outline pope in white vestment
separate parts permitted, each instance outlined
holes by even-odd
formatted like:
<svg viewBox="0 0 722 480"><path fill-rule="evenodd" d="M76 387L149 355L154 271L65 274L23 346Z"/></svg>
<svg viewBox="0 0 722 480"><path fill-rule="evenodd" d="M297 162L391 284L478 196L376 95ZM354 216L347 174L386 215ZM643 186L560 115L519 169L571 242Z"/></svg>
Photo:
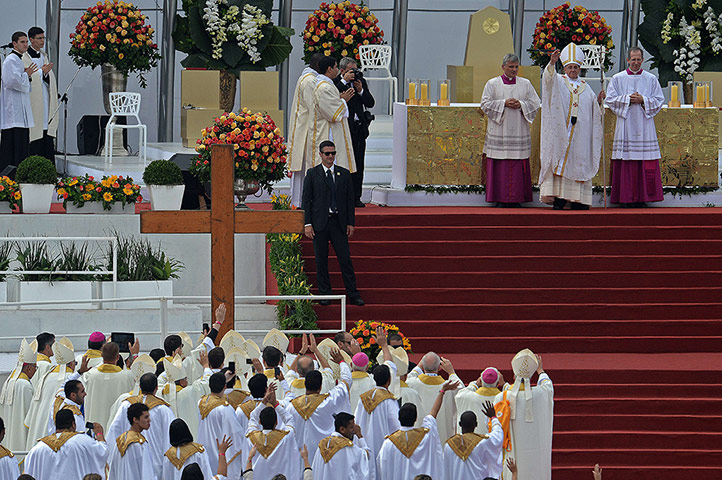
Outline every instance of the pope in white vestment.
<svg viewBox="0 0 722 480"><path fill-rule="evenodd" d="M461 420L461 416L465 411L481 412L485 403L490 401L493 405L496 395L501 392L497 386L503 379L497 369L493 367L489 367L483 371L478 380L470 383L467 387L459 390L455 397L457 416L457 423ZM473 433L484 435L488 433L488 426L487 422L478 422L476 427Z"/></svg>
<svg viewBox="0 0 722 480"><path fill-rule="evenodd" d="M334 421L336 430L332 435L321 440L312 462L313 479L318 480L337 480L341 471L347 480L366 480L375 477L375 458L365 441L360 430L356 425L352 416L344 413L338 414Z"/></svg>
<svg viewBox="0 0 722 480"><path fill-rule="evenodd" d="M254 474L254 478L271 478L277 474L283 474L289 480L301 480L303 465L293 428L292 419L287 411L281 405L274 409L280 419L273 415L269 415L273 422L269 421L263 417L261 412L266 408L271 408L260 403L252 412L246 432L244 451L250 452L254 445L257 451L251 461ZM284 426L277 428L279 419Z"/></svg>
<svg viewBox="0 0 722 480"><path fill-rule="evenodd" d="M601 113L598 102L602 100L584 80L579 77L580 66L584 59L584 53L573 42L562 49L561 56L558 51L552 53L550 62L544 70L543 79L543 97L541 139L541 165L539 180L541 201L548 204L553 204L555 209L562 210L567 202L571 202L571 209L588 209L592 202L592 179L598 171L603 139L603 131ZM555 73L557 59L561 59L566 74L562 75Z"/></svg>
<svg viewBox="0 0 722 480"><path fill-rule="evenodd" d="M491 418L492 428L488 435L483 435L472 432L455 435L448 440L444 447L444 475L447 480L460 479L472 479L499 478L502 467L502 445L504 437L504 433L498 418Z"/></svg>
<svg viewBox="0 0 722 480"><path fill-rule="evenodd" d="M4 419L6 431L2 443L11 451L22 451L26 449L27 435L27 429L24 423L33 395L33 390L31 379L37 371L35 349L23 338L21 345L16 366L6 381L0 393L0 418Z"/></svg>
<svg viewBox="0 0 722 480"><path fill-rule="evenodd" d="M113 343L109 343L103 346L104 363L84 374L83 381L86 387L87 397L85 404L85 416L88 422L98 422L107 430L111 421L110 414L111 407L121 394L127 393L133 389L135 384L134 376L132 370L124 369L116 365L119 356L117 345Z"/></svg>
<svg viewBox="0 0 722 480"><path fill-rule="evenodd" d="M315 147L307 154L308 137L313 135L312 123L314 110L314 90L318 73L315 68L310 65L304 69L297 82L290 111L288 144L289 150L287 163L291 174L291 203L297 207L301 207L301 197L306 170L312 166L315 152Z"/></svg>

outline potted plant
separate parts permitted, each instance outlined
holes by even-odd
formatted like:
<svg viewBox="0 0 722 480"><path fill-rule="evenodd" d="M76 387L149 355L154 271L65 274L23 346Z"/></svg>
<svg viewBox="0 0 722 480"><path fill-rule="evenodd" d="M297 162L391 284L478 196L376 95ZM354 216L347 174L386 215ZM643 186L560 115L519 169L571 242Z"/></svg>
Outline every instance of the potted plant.
<svg viewBox="0 0 722 480"><path fill-rule="evenodd" d="M143 175L143 179L149 190L152 210L180 210L185 187L181 170L172 160L156 160L149 163L145 169Z"/></svg>
<svg viewBox="0 0 722 480"><path fill-rule="evenodd" d="M52 196L57 180L57 172L53 163L47 158L40 156L30 156L23 160L19 165L16 172L16 180L19 184L22 198L22 209L23 213L49 213L52 200Z"/></svg>
<svg viewBox="0 0 722 480"><path fill-rule="evenodd" d="M4 242L0 242L0 271L5 271L9 270L11 261L13 260L12 253L13 255L14 246L13 242L6 241ZM0 303L7 302L7 289L6 274L0 274Z"/></svg>
<svg viewBox="0 0 722 480"><path fill-rule="evenodd" d="M82 176L68 177L59 180L57 186L57 197L62 200L67 213L135 213L134 203L142 201L140 186L134 183L133 178L114 175L104 176L99 182L92 176L87 175Z"/></svg>
<svg viewBox="0 0 722 480"><path fill-rule="evenodd" d="M17 183L5 175L0 178L0 213L11 213L14 208L20 204L21 194Z"/></svg>

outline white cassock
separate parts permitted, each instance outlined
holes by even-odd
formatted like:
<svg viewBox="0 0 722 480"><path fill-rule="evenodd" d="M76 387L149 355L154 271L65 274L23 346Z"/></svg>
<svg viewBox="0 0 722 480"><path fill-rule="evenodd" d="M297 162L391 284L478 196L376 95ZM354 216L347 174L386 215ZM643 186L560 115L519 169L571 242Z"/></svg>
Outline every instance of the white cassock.
<svg viewBox="0 0 722 480"><path fill-rule="evenodd" d="M286 407L292 419L296 434L296 441L299 446L306 445L309 454L309 458L313 458L318 447L320 440L332 434L334 430L334 423L333 414L344 411L348 413L349 397L349 385L352 381L350 368L343 361L340 366L341 381L326 394L317 394L303 395L292 400L290 404Z"/></svg>
<svg viewBox="0 0 722 480"><path fill-rule="evenodd" d="M133 431L129 431L124 433L114 441L110 442L108 457L109 471L108 480L138 480L155 479L151 449L146 439L142 434Z"/></svg>
<svg viewBox="0 0 722 480"><path fill-rule="evenodd" d="M288 135L289 144L288 165L292 175L291 180L291 198L292 204L300 208L303 183L307 169L313 165L316 157L316 148L307 153L308 137L313 135L314 94L314 90L318 73L310 67L306 67L297 81L290 112Z"/></svg>
<svg viewBox="0 0 722 480"><path fill-rule="evenodd" d="M366 372L358 371L352 371L352 376L353 382L350 391L350 404L352 412L356 411L359 400L361 394L366 392L375 388L376 384L374 378Z"/></svg>
<svg viewBox="0 0 722 480"><path fill-rule="evenodd" d="M377 457L376 467L379 480L412 480L416 475L423 474L431 476L433 480L443 479L442 473L443 469L442 448L439 437L435 418L429 415L422 420L422 427L403 427L385 440Z"/></svg>
<svg viewBox="0 0 722 480"><path fill-rule="evenodd" d="M286 397L290 399L306 394L305 379L298 376L298 373L292 370L289 370L283 375L288 384L289 391L291 395ZM335 381L332 369L330 368L319 369L322 375L322 385L320 393L324 394L329 392L335 385Z"/></svg>
<svg viewBox="0 0 722 480"><path fill-rule="evenodd" d="M5 479L11 479L13 480L20 476L19 464L18 460L11 451L0 445L0 478Z"/></svg>
<svg viewBox="0 0 722 480"><path fill-rule="evenodd" d="M24 373L20 373L18 377L14 379L10 376L3 387L2 395L0 393L0 417L5 421L6 435L1 443L11 451L22 451L26 450L27 435L28 430L25 426L24 421L29 409L33 395L33 390L31 382Z"/></svg>
<svg viewBox="0 0 722 480"><path fill-rule="evenodd" d="M283 407L276 408L278 417L276 429L270 430L262 429L259 421L260 413L266 406L259 404L252 412L246 432L246 437L243 450L248 453L255 444L258 453L252 458L252 467L254 474L254 478L265 479L270 479L277 474L283 474L289 480L300 480L303 469L303 463L296 440L291 417Z"/></svg>
<svg viewBox="0 0 722 480"><path fill-rule="evenodd" d="M14 51L7 55L2 65L2 87L0 91L0 129L21 128L31 128L34 124L30 96L31 85L29 77L24 71L25 67L21 56ZM38 373L42 373L38 364Z"/></svg>
<svg viewBox="0 0 722 480"><path fill-rule="evenodd" d="M377 387L362 394L355 412L355 421L359 426L368 446L371 451L374 459L377 456L386 437L401 428L399 421L399 406L398 402L390 391L383 387Z"/></svg>
<svg viewBox="0 0 722 480"><path fill-rule="evenodd" d="M317 150L320 143L326 140L334 141L336 152L336 164L348 169L352 173L357 172L348 123L346 119L349 115L348 107L345 101L340 98L338 89L330 78L319 73L314 92L315 107L312 120L314 128L306 150L312 159L312 164L305 166L309 168L316 165L321 161Z"/></svg>
<svg viewBox="0 0 722 480"><path fill-rule="evenodd" d="M537 385L531 388L531 394L526 390L520 390L516 396L516 404L512 411L514 418L510 422L510 431L512 450L506 453L507 456L515 459L517 465L519 479L532 478L536 480L551 480L551 465L554 395L554 388L551 380L546 373L542 373L537 380ZM511 480L512 476L508 468L504 465L503 480ZM495 400L495 404L503 400L503 393L499 393ZM510 390L506 397L511 403L510 394Z"/></svg>
<svg viewBox="0 0 722 480"><path fill-rule="evenodd" d="M127 412L130 405L136 403L143 403L148 406L151 421L149 429L144 431L143 435L149 444L153 460L154 470L156 476L161 474L163 454L171 447L170 443L169 428L171 423L176 417L165 401L153 395L140 395L129 397L123 402L115 417L111 422L107 435L108 441L113 442L130 427L127 416Z"/></svg>
<svg viewBox="0 0 722 480"><path fill-rule="evenodd" d="M332 435L321 440L317 451L312 461L313 480L338 480L341 471L345 480L366 480L375 477L375 459L364 438L355 437L353 442L335 431Z"/></svg>
<svg viewBox="0 0 722 480"><path fill-rule="evenodd" d="M414 404L417 408L417 412L421 409L421 399L418 393L415 389L409 387L405 381L400 381L400 394L401 400L400 404L410 403ZM420 427L423 417L418 417L416 422L414 426Z"/></svg>
<svg viewBox="0 0 722 480"><path fill-rule="evenodd" d="M182 418L188 426L194 438L197 438L199 424L198 405L199 400L203 396L199 390L195 390L192 385L183 388L178 385L174 385L175 395L171 390L171 385L167 383L163 388L160 397L168 403L171 409L177 418Z"/></svg>
<svg viewBox="0 0 722 480"><path fill-rule="evenodd" d="M134 389L135 383L133 372L114 365L102 364L85 373L83 381L87 394L85 402L85 416L88 422L96 422L101 424L106 432L110 423L110 411L111 407L121 395Z"/></svg>
<svg viewBox="0 0 722 480"><path fill-rule="evenodd" d="M86 433L85 420L81 410L81 406L71 400L64 397L64 392L61 396L59 391L54 400L53 407L48 417L48 422L46 432L48 436L56 431L55 420L55 416L60 409L68 409L73 412L76 428L76 432L82 433Z"/></svg>
<svg viewBox="0 0 722 480"><path fill-rule="evenodd" d="M207 450L212 472L216 472L218 467L218 451L216 440L221 441L224 435L231 438L233 444L226 453L226 458L228 466L228 477L236 479L240 477L246 461L242 456L242 451L245 431L243 431L233 409L225 398L207 395L200 400L198 406L200 417L198 440Z"/></svg>
<svg viewBox="0 0 722 480"><path fill-rule="evenodd" d="M492 431L487 435L481 435L476 433L458 434L450 438L444 447L444 475L447 480L462 479L473 479L498 478L501 474L503 456L502 445L504 437L504 433L498 418L492 418Z"/></svg>
<svg viewBox="0 0 722 480"><path fill-rule="evenodd" d="M161 480L180 480L184 468L188 465L194 463L198 464L205 478L209 479L213 478L214 473L211 468L207 452L203 446L195 442L191 442L179 447L170 447L165 453L163 457L162 471Z"/></svg>
<svg viewBox="0 0 722 480"><path fill-rule="evenodd" d="M421 402L421 406L417 405L417 413L418 417L423 417L429 414L437 397L442 385L445 381L440 375L424 374L420 368L416 367L409 374L407 378L407 384L418 392ZM439 436L443 443L450 437L456 433L456 415L455 396L459 389L447 392L443 403L437 415L437 420ZM457 381L463 384L456 374L450 374L448 380L452 382Z"/></svg>
<svg viewBox="0 0 722 480"><path fill-rule="evenodd" d="M37 480L74 479L82 479L85 475L93 473L104 476L108 447L106 443L97 441L86 435L75 432L63 432L52 434L41 439L29 452L24 463L25 473L30 475Z"/></svg>
<svg viewBox="0 0 722 480"><path fill-rule="evenodd" d="M498 388L494 387L477 387L476 382L471 382L468 386L457 391L455 398L457 418L456 419L457 425L460 420L463 413L467 411L471 411L475 413L477 417L477 426L473 433L484 435L488 433L488 426L483 413L483 406L487 401L494 405L496 396L500 392Z"/></svg>
<svg viewBox="0 0 722 480"><path fill-rule="evenodd" d="M60 115L56 114L51 118L58 106L58 95L56 78L52 69L45 76L42 71L42 67L46 64L50 63L47 53L39 51L40 57L36 58L31 57L29 53L31 47L23 56L24 65L29 66L32 62L38 66L38 70L32 75L31 90L30 94L33 116L35 120L35 124L30 130L30 142L43 138L43 130L47 130L49 136L55 137L57 133L58 121Z"/></svg>
<svg viewBox="0 0 722 480"><path fill-rule="evenodd" d="M28 430L26 446L26 450L30 450L40 438L47 436L48 418L51 413L55 400L57 392L74 371L64 365L62 367L66 372L61 372L61 366L56 366L47 372L44 378L36 384L32 400L24 420ZM36 373L33 378L37 377L37 371Z"/></svg>

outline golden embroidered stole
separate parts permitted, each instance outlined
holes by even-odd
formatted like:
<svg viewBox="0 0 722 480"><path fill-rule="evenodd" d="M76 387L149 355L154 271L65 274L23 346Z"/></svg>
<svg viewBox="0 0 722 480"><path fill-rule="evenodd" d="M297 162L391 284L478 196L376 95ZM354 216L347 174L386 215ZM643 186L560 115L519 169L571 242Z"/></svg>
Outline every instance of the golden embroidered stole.
<svg viewBox="0 0 722 480"><path fill-rule="evenodd" d="M137 432L131 430L124 433L117 437L116 442L120 454L122 458L131 444L136 443L141 444L141 445L147 441L143 435Z"/></svg>
<svg viewBox="0 0 722 480"><path fill-rule="evenodd" d="M227 394L226 395L226 399L234 409L234 410L244 402L246 398L250 396L250 393L242 390L234 390Z"/></svg>
<svg viewBox="0 0 722 480"><path fill-rule="evenodd" d="M268 434L264 434L263 431L258 430L250 433L247 437L252 444L256 446L258 452L266 459L270 456L282 440L290 431L278 430L271 430Z"/></svg>
<svg viewBox="0 0 722 480"><path fill-rule="evenodd" d="M492 387L484 387L482 386L475 391L476 394L489 397L490 396L495 396L499 393L501 393L501 392L498 388Z"/></svg>
<svg viewBox="0 0 722 480"><path fill-rule="evenodd" d="M116 365L106 364L104 363L95 368L102 373L118 373L122 371L122 368Z"/></svg>
<svg viewBox="0 0 722 480"><path fill-rule="evenodd" d="M102 354L100 350L92 349L88 349L84 355L85 356L90 359L101 358L102 358Z"/></svg>
<svg viewBox="0 0 722 480"><path fill-rule="evenodd" d="M436 375L432 376L424 374L420 374L417 378L423 383L427 385L440 385L444 383L445 381L442 376Z"/></svg>
<svg viewBox="0 0 722 480"><path fill-rule="evenodd" d="M240 407L243 412L248 419L250 419L251 414L256 407L261 403L261 400L253 400L253 399L248 401L241 404Z"/></svg>
<svg viewBox="0 0 722 480"><path fill-rule="evenodd" d="M55 452L58 452L61 447L70 439L76 435L80 432L64 432L60 434L61 435L56 437L56 434L52 434L48 436L42 438L38 441L45 443L49 447Z"/></svg>
<svg viewBox="0 0 722 480"><path fill-rule="evenodd" d="M167 450L164 455L166 456L171 463L177 470L181 470L186 460L196 453L201 453L205 451L205 449L201 444L190 442L179 447L172 447Z"/></svg>
<svg viewBox="0 0 722 480"><path fill-rule="evenodd" d="M360 400L363 405L365 410L370 414L385 400L390 399L395 399L394 395L386 389L379 388L375 388L366 392L365 392L360 395Z"/></svg>
<svg viewBox="0 0 722 480"><path fill-rule="evenodd" d="M412 458L411 457L429 430L430 429L421 427L408 430L399 430L386 437L396 446L398 450L408 458Z"/></svg>
<svg viewBox="0 0 722 480"><path fill-rule="evenodd" d="M162 394L164 395L168 395L170 391L170 389L171 383L166 383L163 388ZM176 389L176 392L178 392L182 390L184 388L179 385L174 385Z"/></svg>
<svg viewBox="0 0 722 480"><path fill-rule="evenodd" d="M330 395L326 394L307 394L294 398L291 403L300 416L306 421L309 419L318 407Z"/></svg>
<svg viewBox="0 0 722 480"><path fill-rule="evenodd" d="M65 404L65 398L57 396L56 395L53 407L53 419L55 419L58 411L62 409L67 409L73 412L74 415L81 416L82 414L79 407L75 405Z"/></svg>
<svg viewBox="0 0 722 480"><path fill-rule="evenodd" d="M369 376L367 372L359 371L353 371L352 374L352 379L355 380L368 377Z"/></svg>
<svg viewBox="0 0 722 480"><path fill-rule="evenodd" d="M0 445L0 459L6 457L14 458L14 454L8 449L3 446Z"/></svg>
<svg viewBox="0 0 722 480"><path fill-rule="evenodd" d="M151 410L156 407L162 405L169 406L169 404L163 400L153 395L138 394L140 395L128 397L126 400L131 404L141 403L145 403L149 408Z"/></svg>
<svg viewBox="0 0 722 480"><path fill-rule="evenodd" d="M291 383L291 387L295 389L305 389L305 378L295 378Z"/></svg>
<svg viewBox="0 0 722 480"><path fill-rule="evenodd" d="M204 395L199 404L199 408L202 419L205 419L212 410L220 406L229 405L229 404L225 398L219 397L212 395Z"/></svg>
<svg viewBox="0 0 722 480"><path fill-rule="evenodd" d="M319 442L318 448L325 463L329 462L337 452L344 448L353 446L353 442L345 437L332 435L323 439Z"/></svg>
<svg viewBox="0 0 722 480"><path fill-rule="evenodd" d="M480 442L489 436L473 433L457 434L449 438L447 442L450 447L455 454L464 461L466 461L474 449Z"/></svg>

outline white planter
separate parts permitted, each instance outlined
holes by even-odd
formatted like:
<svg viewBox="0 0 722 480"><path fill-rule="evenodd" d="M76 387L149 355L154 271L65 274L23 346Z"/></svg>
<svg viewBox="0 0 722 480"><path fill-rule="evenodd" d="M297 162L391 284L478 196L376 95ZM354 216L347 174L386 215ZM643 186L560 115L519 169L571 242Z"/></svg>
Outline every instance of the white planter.
<svg viewBox="0 0 722 480"><path fill-rule="evenodd" d="M69 202L66 206L66 214L97 214L108 213L103 208L102 202L87 202L81 207L76 206Z"/></svg>
<svg viewBox="0 0 722 480"><path fill-rule="evenodd" d="M0 285L0 303L4 303L8 301L7 298L7 282L1 280Z"/></svg>
<svg viewBox="0 0 722 480"><path fill-rule="evenodd" d="M106 210L103 210L102 213L111 214L135 214L135 203L123 205L119 202L117 202L113 204L112 203L110 211Z"/></svg>
<svg viewBox="0 0 722 480"><path fill-rule="evenodd" d="M180 210L185 187L185 185L148 185L151 202L152 210Z"/></svg>
<svg viewBox="0 0 722 480"><path fill-rule="evenodd" d="M92 282L88 281L55 281L51 282L43 281L21 281L19 284L20 301L79 300L92 300ZM27 306L21 307L27 309L64 309L69 308L84 309L88 309L92 308L92 304L83 302L63 305L41 305Z"/></svg>
<svg viewBox="0 0 722 480"><path fill-rule="evenodd" d="M126 298L156 296L173 296L173 284L172 280L166 280L164 281L129 281L117 282L117 290L114 296L113 291L113 281L107 281L102 282L102 298L106 299L111 298ZM120 302L116 303L114 308L109 302L104 305L104 308L132 309L139 308L154 308L159 306L159 302L154 300L152 301L142 301ZM172 306L172 300L167 303Z"/></svg>
<svg viewBox="0 0 722 480"><path fill-rule="evenodd" d="M0 214L11 214L12 212L12 208L11 208L9 203L5 202L0 202Z"/></svg>
<svg viewBox="0 0 722 480"><path fill-rule="evenodd" d="M22 196L22 213L42 213L46 214L50 212L50 210L53 194L55 190L55 184L24 184L19 184Z"/></svg>

